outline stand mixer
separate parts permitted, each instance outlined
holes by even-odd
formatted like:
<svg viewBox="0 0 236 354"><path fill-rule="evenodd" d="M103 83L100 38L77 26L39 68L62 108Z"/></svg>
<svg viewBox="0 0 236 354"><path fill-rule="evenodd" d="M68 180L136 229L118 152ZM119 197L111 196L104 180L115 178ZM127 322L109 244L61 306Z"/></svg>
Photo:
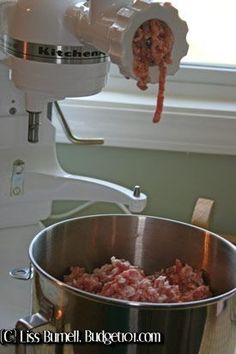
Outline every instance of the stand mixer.
<svg viewBox="0 0 236 354"><path fill-rule="evenodd" d="M31 293L27 287L8 280L8 271L15 266L24 265L27 255L27 246L39 228L39 221L48 218L51 212L52 202L56 200L102 201L126 204L130 211L140 213L146 206L146 197L137 188L133 191L113 183L92 178L68 174L62 169L57 160L55 145L55 130L47 116L47 104L68 97L79 97L93 95L101 91L106 83L110 60L119 66L121 73L126 77L135 78L132 68L132 39L137 28L148 19L157 18L167 24L174 35L175 41L172 54L173 60L167 70L167 74L174 74L178 69L181 58L187 53L188 46L186 42L187 24L178 17L178 11L172 6L147 0L96 0L92 1L64 0L9 0L0 2L0 83L1 87L0 106L0 236L4 251L1 280L10 286L1 295L4 299L10 292L12 297L0 310L2 328L13 327L15 319L22 316L29 301L27 294ZM153 66L150 71L150 82L155 83L158 79L157 68ZM20 295L23 302L19 304Z"/></svg>

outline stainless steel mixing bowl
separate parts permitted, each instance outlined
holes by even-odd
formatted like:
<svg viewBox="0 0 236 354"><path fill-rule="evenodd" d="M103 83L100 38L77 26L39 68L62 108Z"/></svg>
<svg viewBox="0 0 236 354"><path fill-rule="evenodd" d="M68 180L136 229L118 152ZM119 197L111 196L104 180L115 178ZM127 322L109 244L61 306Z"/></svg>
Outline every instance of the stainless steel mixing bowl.
<svg viewBox="0 0 236 354"><path fill-rule="evenodd" d="M35 347L36 353L106 354L235 354L236 350L236 247L215 234L203 229L177 221L154 217L123 215L101 215L71 219L49 227L38 234L31 243L29 254L34 270L32 315L18 322L18 328L28 328L45 324L52 330L58 332L80 330L82 334L87 329L96 332L152 332L161 333L165 343L107 344L96 343L75 344ZM89 271L110 261L111 256L127 259L132 263L141 267L148 273L170 266L178 258L196 268L205 270L209 277L214 297L198 301L183 303L159 304L132 302L102 297L72 288L62 282L62 276L67 273L70 265L81 265Z"/></svg>

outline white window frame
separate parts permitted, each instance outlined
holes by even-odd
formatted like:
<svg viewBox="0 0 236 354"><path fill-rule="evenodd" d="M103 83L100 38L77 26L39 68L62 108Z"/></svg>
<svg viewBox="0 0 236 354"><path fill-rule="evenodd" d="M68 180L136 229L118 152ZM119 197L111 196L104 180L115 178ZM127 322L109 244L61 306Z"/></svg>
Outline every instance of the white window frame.
<svg viewBox="0 0 236 354"><path fill-rule="evenodd" d="M180 70L172 77L168 77L164 106L164 112L160 123L152 124L152 117L155 107L157 86L153 85L145 92L139 90L136 86L134 80L127 80L120 75L116 67L112 66L108 84L103 93L91 97L67 99L60 104L74 133L82 137L105 137L105 146L191 152L236 155L236 69L232 68L185 65L181 65ZM57 128L57 142L68 142L58 122L54 118L54 123Z"/></svg>

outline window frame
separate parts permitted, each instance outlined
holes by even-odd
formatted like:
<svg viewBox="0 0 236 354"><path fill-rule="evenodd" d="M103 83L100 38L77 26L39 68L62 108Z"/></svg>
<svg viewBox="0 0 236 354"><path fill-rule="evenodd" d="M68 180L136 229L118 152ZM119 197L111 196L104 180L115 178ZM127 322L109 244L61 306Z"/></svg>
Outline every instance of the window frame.
<svg viewBox="0 0 236 354"><path fill-rule="evenodd" d="M191 64L182 64L178 72L173 76L168 76L164 106L164 110L161 122L156 124L152 124L152 116L155 107L157 86L153 85L145 92L139 90L136 86L134 80L126 80L119 72L117 67L112 65L107 86L101 94L83 98L69 98L61 102L62 109L74 133L82 137L89 137L102 136L105 140L104 146L127 148L152 149L174 151L236 155L236 67L202 66ZM57 142L66 144L67 140L56 119L52 119L57 128Z"/></svg>

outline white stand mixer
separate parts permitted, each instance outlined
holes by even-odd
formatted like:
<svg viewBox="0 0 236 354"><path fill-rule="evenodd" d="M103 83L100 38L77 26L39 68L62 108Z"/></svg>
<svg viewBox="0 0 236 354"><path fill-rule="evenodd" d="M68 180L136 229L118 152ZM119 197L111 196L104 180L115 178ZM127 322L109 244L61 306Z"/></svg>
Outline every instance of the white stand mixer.
<svg viewBox="0 0 236 354"><path fill-rule="evenodd" d="M21 317L29 306L28 285L23 288L22 283L15 285L17 281L8 279L8 273L11 268L25 264L27 257L27 245L39 228L38 222L50 216L53 200L84 200L113 202L127 205L131 212L141 213L146 204L146 196L138 191L133 191L112 183L88 177L71 175L62 170L57 160L55 145L55 130L47 116L47 104L68 97L75 97L92 95L101 91L106 82L109 65L108 57L120 67L121 72L130 77L134 77L132 70L132 38L137 28L145 21L151 18L157 18L167 23L175 36L175 42L173 50L173 62L168 69L168 74L174 74L178 69L180 60L187 52L188 47L186 42L187 24L179 19L177 10L154 1L140 0L133 1L127 0L91 0L86 2L75 0L11 0L0 2L0 82L1 88L0 107L0 239L5 253L1 267L1 282L10 288L1 297L9 294L10 298L0 305L1 327L13 327L15 319ZM157 82L157 70L152 69L150 81ZM19 291L22 295L19 302Z"/></svg>

